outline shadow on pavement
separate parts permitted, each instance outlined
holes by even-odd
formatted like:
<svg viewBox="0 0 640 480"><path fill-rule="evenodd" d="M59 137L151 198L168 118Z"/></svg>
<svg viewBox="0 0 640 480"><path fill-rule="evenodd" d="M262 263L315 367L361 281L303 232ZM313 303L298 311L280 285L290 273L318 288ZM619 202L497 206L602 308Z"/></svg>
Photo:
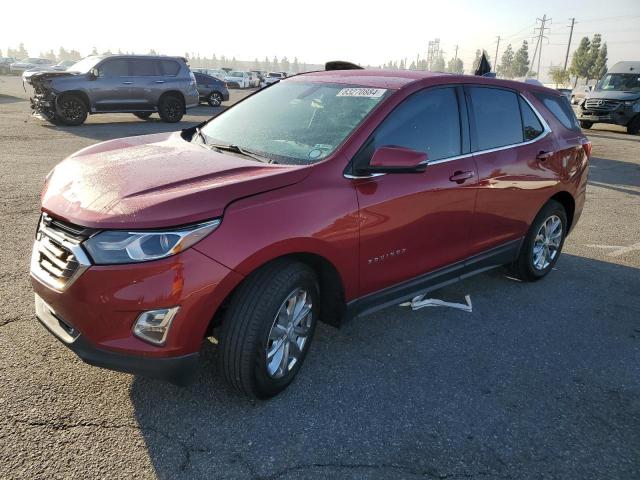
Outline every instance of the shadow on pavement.
<svg viewBox="0 0 640 480"><path fill-rule="evenodd" d="M592 157L590 161L590 166L588 183L595 186L609 189L633 195L640 195L640 191L627 187L640 187L640 166L634 163L617 160L613 160L596 157Z"/></svg>
<svg viewBox="0 0 640 480"><path fill-rule="evenodd" d="M542 281L528 284L509 280L498 269L431 294L435 297L459 299L469 292L473 302L473 314L445 308L410 311L396 306L352 322L338 330L321 325L300 376L283 394L269 401L252 402L228 390L215 366L216 346L206 345L197 381L185 389L139 377L134 379L130 395L151 461L159 478L476 478L631 478L636 471L640 441L640 369L637 355L640 339L640 270L572 255L564 255L551 275Z"/></svg>

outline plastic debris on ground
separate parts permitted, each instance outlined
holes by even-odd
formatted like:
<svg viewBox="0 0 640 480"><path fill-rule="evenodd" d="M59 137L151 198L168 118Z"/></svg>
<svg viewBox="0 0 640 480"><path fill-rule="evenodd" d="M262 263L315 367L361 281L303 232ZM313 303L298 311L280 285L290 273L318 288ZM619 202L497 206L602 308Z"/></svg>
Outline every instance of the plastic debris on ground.
<svg viewBox="0 0 640 480"><path fill-rule="evenodd" d="M431 298L425 299L425 294L414 297L410 302L405 302L400 304L401 307L411 307L414 311L426 307L446 307L458 309L472 313L472 304L470 295L466 295L465 298L466 304L451 302L447 302L439 299Z"/></svg>

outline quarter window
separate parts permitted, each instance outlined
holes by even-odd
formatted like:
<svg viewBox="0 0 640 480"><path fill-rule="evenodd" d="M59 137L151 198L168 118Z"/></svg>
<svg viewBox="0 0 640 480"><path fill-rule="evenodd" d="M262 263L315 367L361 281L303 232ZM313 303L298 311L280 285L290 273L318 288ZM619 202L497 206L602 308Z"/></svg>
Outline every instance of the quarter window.
<svg viewBox="0 0 640 480"><path fill-rule="evenodd" d="M494 88L480 87L470 87L469 91L473 109L471 120L475 125L476 137L476 150L485 150L519 143L523 141L522 121L520 117L520 109L518 103L518 96L512 91Z"/></svg>
<svg viewBox="0 0 640 480"><path fill-rule="evenodd" d="M105 62L100 68L102 76L107 77L116 77L129 76L129 62L125 59L113 59Z"/></svg>
<svg viewBox="0 0 640 480"><path fill-rule="evenodd" d="M412 95L391 112L378 128L366 146L356 160L356 164L368 163L376 149L383 146L400 146L426 153L429 161L461 155L461 141L460 122L457 98L455 88L438 88L424 90Z"/></svg>
<svg viewBox="0 0 640 480"><path fill-rule="evenodd" d="M558 96L539 93L535 93L535 95L563 126L570 130L581 131L579 124L567 98L563 96Z"/></svg>
<svg viewBox="0 0 640 480"><path fill-rule="evenodd" d="M180 69L179 65L176 61L170 60L162 60L160 63L162 72L164 75L175 76L177 75Z"/></svg>
<svg viewBox="0 0 640 480"><path fill-rule="evenodd" d="M541 135L544 129L538 117L526 101L520 98L520 106L522 114L523 131L524 139L526 142L534 139Z"/></svg>

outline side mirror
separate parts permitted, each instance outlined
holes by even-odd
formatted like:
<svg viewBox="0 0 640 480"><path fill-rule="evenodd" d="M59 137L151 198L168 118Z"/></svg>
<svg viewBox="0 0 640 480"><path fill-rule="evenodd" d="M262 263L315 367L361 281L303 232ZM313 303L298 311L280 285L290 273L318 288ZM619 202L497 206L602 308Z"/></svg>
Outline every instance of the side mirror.
<svg viewBox="0 0 640 480"><path fill-rule="evenodd" d="M99 70L96 68L92 68L89 73L89 78L92 80L94 80L98 78L99 76Z"/></svg>
<svg viewBox="0 0 640 480"><path fill-rule="evenodd" d="M426 153L413 150L409 148L393 146L384 146L376 149L372 157L369 165L362 170L367 173L419 173L426 170L428 157Z"/></svg>

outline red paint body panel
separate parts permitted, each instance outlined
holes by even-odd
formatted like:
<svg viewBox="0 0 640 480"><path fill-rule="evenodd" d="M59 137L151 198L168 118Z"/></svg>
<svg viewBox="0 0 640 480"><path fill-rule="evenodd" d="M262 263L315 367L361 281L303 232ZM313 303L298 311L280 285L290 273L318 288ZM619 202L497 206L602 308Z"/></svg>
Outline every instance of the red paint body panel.
<svg viewBox="0 0 640 480"><path fill-rule="evenodd" d="M567 192L575 200L574 226L584 205L588 166L581 133L565 129L530 92L549 90L520 82L419 72L353 71L306 74L284 80L353 84L394 90L327 159L310 166L265 165L230 154L220 154L182 140L179 134L160 134L105 142L83 150L61 163L49 178L42 197L43 210L70 223L101 229L123 228L132 229L171 227L222 216L221 226L195 246L173 257L139 264L89 268L63 293L55 292L34 279L34 290L97 347L148 356L174 356L197 351L211 318L230 293L248 274L276 257L299 253L318 255L333 265L338 273L347 302L405 281L523 236L537 212L548 199L559 192ZM366 179L349 179L344 176L347 165L382 120L407 97L420 89L447 84L493 85L518 90L543 114L553 133L530 144L493 152L466 155L454 160L431 164L422 173L392 174ZM140 311L182 305L164 347L155 347L132 336L131 327ZM541 150L555 152L543 162L535 158ZM458 183L456 173L471 172L470 178Z"/></svg>

